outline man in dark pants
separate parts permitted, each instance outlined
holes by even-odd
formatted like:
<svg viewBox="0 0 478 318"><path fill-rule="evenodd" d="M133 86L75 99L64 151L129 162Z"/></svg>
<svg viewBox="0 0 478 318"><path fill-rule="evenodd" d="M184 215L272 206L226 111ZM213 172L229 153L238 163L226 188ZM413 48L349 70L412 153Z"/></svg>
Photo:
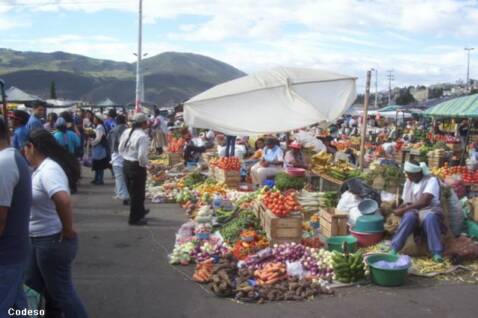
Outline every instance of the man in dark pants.
<svg viewBox="0 0 478 318"><path fill-rule="evenodd" d="M146 168L148 164L148 152L150 144L150 140L145 130L148 126L148 120L145 114L138 113L134 115L132 128L125 130L121 136L118 150L120 155L124 158L123 170L127 188L130 196L130 208L129 225L146 225L148 221L144 218L149 211L145 209L144 202L145 198L146 176Z"/></svg>

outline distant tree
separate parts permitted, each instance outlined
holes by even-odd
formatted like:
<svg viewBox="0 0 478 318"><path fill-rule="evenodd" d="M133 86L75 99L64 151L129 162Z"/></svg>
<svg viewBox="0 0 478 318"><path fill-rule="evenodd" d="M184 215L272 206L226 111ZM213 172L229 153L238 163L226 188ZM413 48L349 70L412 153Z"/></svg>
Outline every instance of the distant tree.
<svg viewBox="0 0 478 318"><path fill-rule="evenodd" d="M401 89L398 96L395 101L396 104L399 105L407 105L416 101L412 94L410 93L410 89L408 88L405 88Z"/></svg>
<svg viewBox="0 0 478 318"><path fill-rule="evenodd" d="M429 87L428 98L432 99L435 98L439 98L443 96L443 88L439 87L435 88L430 88Z"/></svg>
<svg viewBox="0 0 478 318"><path fill-rule="evenodd" d="M357 104L363 104L364 102L364 95L362 94L357 94L357 95L356 99L354 103Z"/></svg>
<svg viewBox="0 0 478 318"><path fill-rule="evenodd" d="M52 81L50 85L50 99L57 99L56 88L56 86L55 81Z"/></svg>

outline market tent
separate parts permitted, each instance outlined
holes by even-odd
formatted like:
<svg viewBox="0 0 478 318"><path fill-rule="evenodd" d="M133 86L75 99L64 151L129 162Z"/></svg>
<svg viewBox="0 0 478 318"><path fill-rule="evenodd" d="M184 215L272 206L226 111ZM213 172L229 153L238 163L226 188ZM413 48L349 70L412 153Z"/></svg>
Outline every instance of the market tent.
<svg viewBox="0 0 478 318"><path fill-rule="evenodd" d="M422 115L432 117L447 117L474 118L478 118L478 94L472 94L474 95L465 96L452 99L448 100L428 109L422 113Z"/></svg>
<svg viewBox="0 0 478 318"><path fill-rule="evenodd" d="M320 70L299 68L287 68L282 67L264 71L218 85L188 100L184 105L184 118L187 125L198 128L214 129L229 135L253 135L289 131L315 124L333 121L345 112L355 100L356 96L355 82L356 78Z"/></svg>
<svg viewBox="0 0 478 318"><path fill-rule="evenodd" d="M23 103L43 100L39 97L25 92L18 88L12 86L8 89L5 91L7 101L10 102Z"/></svg>
<svg viewBox="0 0 478 318"><path fill-rule="evenodd" d="M111 107L117 105L116 103L109 98L106 98L106 99L102 101L97 104L98 107Z"/></svg>

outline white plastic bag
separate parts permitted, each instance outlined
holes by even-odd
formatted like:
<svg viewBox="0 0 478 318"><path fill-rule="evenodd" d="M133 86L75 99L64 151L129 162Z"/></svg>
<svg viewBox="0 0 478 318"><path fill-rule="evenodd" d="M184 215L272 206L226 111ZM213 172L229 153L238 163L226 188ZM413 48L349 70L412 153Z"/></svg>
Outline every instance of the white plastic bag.
<svg viewBox="0 0 478 318"><path fill-rule="evenodd" d="M287 271L288 276L303 278L304 276L304 271L301 261L291 262L286 261L286 265Z"/></svg>

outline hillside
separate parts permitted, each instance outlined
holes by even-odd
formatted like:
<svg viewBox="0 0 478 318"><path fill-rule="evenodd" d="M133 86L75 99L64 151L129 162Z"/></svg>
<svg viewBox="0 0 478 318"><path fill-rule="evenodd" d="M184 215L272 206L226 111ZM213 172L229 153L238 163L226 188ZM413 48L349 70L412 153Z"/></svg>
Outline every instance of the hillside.
<svg viewBox="0 0 478 318"><path fill-rule="evenodd" d="M61 52L48 53L26 52L21 52L5 49L0 49L0 77L6 82L7 87L14 86L33 94L48 98L50 90L50 82L55 82L58 97L68 99L79 99L92 102L103 100L108 97L119 103L130 103L134 100L135 82L135 63L130 63L96 59L78 55ZM205 56L189 53L166 52L147 59L143 62L145 89L145 100L162 105L171 105L185 100L217 84L243 76L243 72L225 63Z"/></svg>

